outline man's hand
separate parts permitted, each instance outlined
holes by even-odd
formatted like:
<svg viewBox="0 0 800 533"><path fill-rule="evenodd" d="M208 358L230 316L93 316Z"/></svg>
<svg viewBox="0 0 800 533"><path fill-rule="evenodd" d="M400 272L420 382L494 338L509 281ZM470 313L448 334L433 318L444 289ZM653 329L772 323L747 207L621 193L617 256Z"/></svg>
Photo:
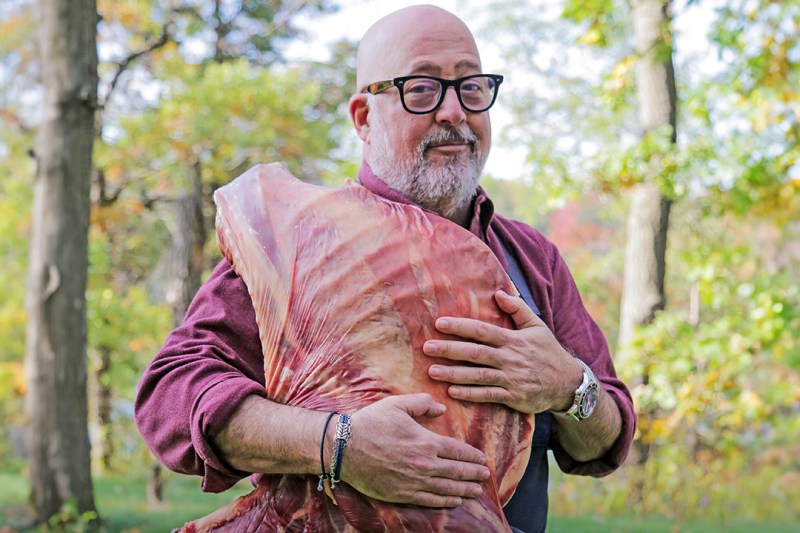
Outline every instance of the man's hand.
<svg viewBox="0 0 800 533"><path fill-rule="evenodd" d="M517 329L512 330L472 319L452 317L440 317L434 325L440 332L458 337L464 340L428 340L423 347L424 352L428 355L465 363L451 366L436 364L430 366L429 375L432 379L454 384L448 390L451 397L465 401L501 403L519 411L533 414L549 410L562 411L571 407L575 391L582 381L582 370L579 364L559 343L546 326L521 299L497 290L495 297L500 309L512 316Z"/></svg>
<svg viewBox="0 0 800 533"><path fill-rule="evenodd" d="M445 411L445 406L434 401L429 394L420 393L387 397L354 413L352 421L352 436L343 457L342 479L363 494L383 501L413 504L430 507L454 507L462 504L462 498L474 498L481 494L480 482L489 477L489 470L485 465L486 457L481 451L463 442L431 432L416 422L421 418L441 416Z"/></svg>

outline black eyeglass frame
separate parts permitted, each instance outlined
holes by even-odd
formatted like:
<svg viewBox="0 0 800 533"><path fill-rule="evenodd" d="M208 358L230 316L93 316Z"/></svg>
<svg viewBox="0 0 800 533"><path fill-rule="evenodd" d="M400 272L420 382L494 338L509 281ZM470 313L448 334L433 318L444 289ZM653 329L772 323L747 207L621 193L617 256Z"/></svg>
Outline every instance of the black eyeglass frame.
<svg viewBox="0 0 800 533"><path fill-rule="evenodd" d="M475 74L452 80L424 75L417 75L398 77L391 80L380 81L369 84L361 91L375 95L387 90L393 87L397 87L403 107L408 113L420 115L431 113L438 109L442 103L449 87L453 87L459 100L461 107L466 110L473 113L478 113L486 111L492 107L496 100L500 85L504 78L502 75L492 74ZM442 89L439 95L439 99L431 109L427 111L416 111L409 109L405 102L403 85L410 80L416 79L428 79L438 81L441 85ZM473 109L464 104L461 93L460 88L463 83L472 79L479 78L491 78L495 84L491 102L483 108L479 109Z"/></svg>

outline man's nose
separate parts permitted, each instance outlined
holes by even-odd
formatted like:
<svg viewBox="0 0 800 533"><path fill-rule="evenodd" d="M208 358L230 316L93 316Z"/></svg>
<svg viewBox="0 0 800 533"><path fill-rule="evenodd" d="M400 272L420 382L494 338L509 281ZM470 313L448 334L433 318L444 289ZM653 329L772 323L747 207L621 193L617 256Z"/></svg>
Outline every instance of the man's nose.
<svg viewBox="0 0 800 533"><path fill-rule="evenodd" d="M445 91L443 101L435 113L437 122L440 122L455 125L460 124L466 120L466 114L460 103L458 96L454 87L448 87Z"/></svg>

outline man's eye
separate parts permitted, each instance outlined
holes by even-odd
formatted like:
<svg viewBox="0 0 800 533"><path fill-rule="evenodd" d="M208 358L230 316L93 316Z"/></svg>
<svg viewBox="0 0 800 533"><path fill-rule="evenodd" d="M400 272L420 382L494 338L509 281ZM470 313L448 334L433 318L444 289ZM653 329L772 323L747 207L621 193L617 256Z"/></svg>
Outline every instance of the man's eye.
<svg viewBox="0 0 800 533"><path fill-rule="evenodd" d="M463 91L474 92L481 91L484 89L482 84L478 82L474 81L468 81L461 84L461 90Z"/></svg>
<svg viewBox="0 0 800 533"><path fill-rule="evenodd" d="M423 94L433 92L438 92L438 83L431 81L424 81L422 82L406 83L405 90L406 93Z"/></svg>

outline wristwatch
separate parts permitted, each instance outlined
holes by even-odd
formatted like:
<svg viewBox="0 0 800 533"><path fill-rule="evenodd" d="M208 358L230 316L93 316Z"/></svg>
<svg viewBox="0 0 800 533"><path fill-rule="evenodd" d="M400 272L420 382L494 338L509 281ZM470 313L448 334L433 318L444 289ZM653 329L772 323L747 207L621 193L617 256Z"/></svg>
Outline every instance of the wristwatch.
<svg viewBox="0 0 800 533"><path fill-rule="evenodd" d="M571 416L576 421L584 420L592 415L597 405L599 397L599 385L595 375L588 365L578 358L577 360L583 368L583 378L582 382L575 392L573 404L564 414Z"/></svg>

